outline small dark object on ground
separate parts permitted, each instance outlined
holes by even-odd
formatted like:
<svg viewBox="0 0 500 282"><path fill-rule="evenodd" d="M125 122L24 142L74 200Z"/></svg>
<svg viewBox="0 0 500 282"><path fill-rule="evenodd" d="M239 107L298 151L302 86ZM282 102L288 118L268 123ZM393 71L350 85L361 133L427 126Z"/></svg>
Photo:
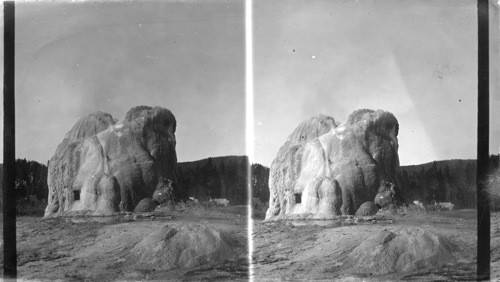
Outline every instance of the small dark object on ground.
<svg viewBox="0 0 500 282"><path fill-rule="evenodd" d="M378 211L379 210L377 206L374 202L364 202L357 211L355 215L358 216L368 216L375 215Z"/></svg>

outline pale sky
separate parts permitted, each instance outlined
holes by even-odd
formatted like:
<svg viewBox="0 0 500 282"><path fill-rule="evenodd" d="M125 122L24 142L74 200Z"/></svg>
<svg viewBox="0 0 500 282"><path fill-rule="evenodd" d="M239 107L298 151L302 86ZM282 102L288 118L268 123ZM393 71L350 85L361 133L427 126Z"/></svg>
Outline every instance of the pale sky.
<svg viewBox="0 0 500 282"><path fill-rule="evenodd" d="M130 108L137 105L161 106L170 109L177 118L177 153L179 161L190 161L214 156L245 155L244 2L231 0L201 1L134 1L62 3L18 3L16 10L16 157L32 159L46 164L65 135L80 117L96 111L107 112L120 120Z"/></svg>
<svg viewBox="0 0 500 282"><path fill-rule="evenodd" d="M107 112L119 119L134 105L162 106L170 109L177 118L177 152L179 161L190 161L213 156L245 154L244 0L188 0L183 1L131 1L67 3L17 3L16 9L16 156L45 163L52 155L66 133L80 117L98 110ZM400 159L402 165L423 163L435 160L476 157L477 77L477 33L476 0L436 0L430 1L384 0L333 1L329 0L254 0L254 46L255 162L268 166L287 137L301 121L319 113L331 115L340 123L357 108L383 109L394 113L400 124ZM500 142L500 94L492 91L490 153L498 153Z"/></svg>
<svg viewBox="0 0 500 282"><path fill-rule="evenodd" d="M399 153L401 165L416 164L437 160L476 157L477 97L477 32L476 1L447 0L443 1L386 0L348 1L301 1L297 0L277 1L255 0L254 16L255 124L255 161L269 166L281 145L301 121L320 113L330 115L342 123L352 111L362 108L381 109L392 112L400 122L399 143ZM500 127L498 118L492 122L492 136L498 140ZM491 146L490 152L498 154L498 142ZM492 106L500 106L500 98Z"/></svg>

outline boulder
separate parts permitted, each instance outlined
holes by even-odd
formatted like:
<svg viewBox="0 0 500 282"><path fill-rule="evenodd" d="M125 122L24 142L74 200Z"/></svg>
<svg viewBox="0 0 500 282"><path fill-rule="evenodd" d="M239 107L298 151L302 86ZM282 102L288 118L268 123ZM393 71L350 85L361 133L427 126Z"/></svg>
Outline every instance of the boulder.
<svg viewBox="0 0 500 282"><path fill-rule="evenodd" d="M170 179L175 182L177 160L175 148L176 144L175 134L176 122L174 115L168 110L160 107L137 106L128 111L124 119L116 122L110 114L100 112L94 113L80 119L66 135L49 162L48 171L48 185L49 189L48 204L45 211L45 216L56 216L64 212L71 211L90 210L97 214L108 214L119 211L132 211L139 201L145 198L151 198L160 178ZM175 196L182 198L188 196L178 189L172 192Z"/></svg>
<svg viewBox="0 0 500 282"><path fill-rule="evenodd" d="M286 217L291 214L312 214L316 219L319 215L327 217L338 215L353 215L363 203L373 201L381 188L384 192L388 184L397 185L397 176L396 171L399 165L398 148L398 136L399 125L397 120L391 113L380 110L376 111L365 109L355 111L349 115L347 121L337 126L334 119L328 116L322 115L314 117L301 123L288 138L284 145L280 149L270 168L270 178L269 182L270 196L269 208L266 215L266 219Z"/></svg>
<svg viewBox="0 0 500 282"><path fill-rule="evenodd" d="M371 202L366 202L361 205L358 209L355 215L358 216L371 216L377 214L377 213L379 209L377 205L373 202L369 201Z"/></svg>
<svg viewBox="0 0 500 282"><path fill-rule="evenodd" d="M392 273L407 273L420 270L438 268L454 260L452 252L453 248L447 238L424 229L413 227L405 227L395 230L384 230L367 238L348 255L346 262L350 269L354 269L356 274L369 275L384 275Z"/></svg>
<svg viewBox="0 0 500 282"><path fill-rule="evenodd" d="M134 210L135 213L142 212L151 212L155 210L159 203L150 198L144 198L138 203Z"/></svg>

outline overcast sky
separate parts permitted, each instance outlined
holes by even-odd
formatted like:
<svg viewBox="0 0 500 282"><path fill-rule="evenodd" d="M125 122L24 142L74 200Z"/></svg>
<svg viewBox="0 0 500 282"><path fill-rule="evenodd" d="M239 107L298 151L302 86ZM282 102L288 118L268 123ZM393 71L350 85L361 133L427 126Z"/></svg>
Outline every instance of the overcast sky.
<svg viewBox="0 0 500 282"><path fill-rule="evenodd" d="M362 108L381 109L392 112L400 122L399 145L399 156L402 165L423 163L435 160L476 157L477 95L477 30L476 1L467 0L425 1L401 0L369 1L299 1L295 0L279 1L255 0L254 21L255 119L256 151L255 160L269 166L281 145L301 121L320 113L331 115L339 122L343 122L352 111ZM500 127L498 117L492 123L492 136L498 140ZM498 154L498 142L491 146L490 152ZM492 106L500 107L498 96Z"/></svg>
<svg viewBox="0 0 500 282"><path fill-rule="evenodd" d="M190 161L213 156L245 154L244 6L243 1L134 1L66 3L19 3L16 9L16 157L32 159L45 163L53 154L66 133L80 117L96 111L107 112L120 120L130 108L137 105L161 106L170 109L177 118L177 153L179 161Z"/></svg>

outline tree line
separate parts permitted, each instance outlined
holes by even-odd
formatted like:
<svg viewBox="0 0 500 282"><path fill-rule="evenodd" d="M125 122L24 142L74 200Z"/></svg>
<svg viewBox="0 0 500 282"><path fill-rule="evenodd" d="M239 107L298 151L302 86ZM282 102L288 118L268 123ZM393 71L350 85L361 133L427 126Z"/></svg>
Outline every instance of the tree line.
<svg viewBox="0 0 500 282"><path fill-rule="evenodd" d="M417 200L429 205L435 202L451 202L458 208L474 208L476 204L476 160L444 160L419 165L407 166L401 166L398 171L398 175L400 190L404 199L409 203ZM227 156L223 157L210 158L192 162L179 163L177 170L177 184L183 192L191 197L204 201L217 198L227 198L231 204L246 204L248 200L247 191L248 158L244 156ZM34 196L39 200L46 200L48 196L47 175L47 165L24 159L16 159L16 176L15 187L17 199L24 199L30 196ZM269 168L259 164L251 164L251 175L252 197L257 198L264 203L269 202ZM493 155L489 158L493 176L489 181L490 186L499 185L500 174L499 167L499 155ZM496 196L492 197L492 209L500 209L500 188L497 188L498 192Z"/></svg>
<svg viewBox="0 0 500 282"><path fill-rule="evenodd" d="M249 162L247 156L228 156L224 157L210 158L197 161L178 164L177 175L178 185L187 191L190 197L196 198L201 201L208 201L209 199L226 198L230 205L237 205L246 204L248 200L247 193L247 179Z"/></svg>
<svg viewBox="0 0 500 282"><path fill-rule="evenodd" d="M444 160L419 165L405 166L401 166L397 173L401 194L408 204L416 200L428 205L438 202L452 202L456 208L475 208L477 200L476 189L476 174L477 168L475 160ZM269 200L269 189L268 185L269 177L269 168L258 164L252 164L252 197L258 198L266 204ZM499 155L492 155L490 158L490 166L492 173L496 173L496 178L492 178L490 186L499 185L500 180L499 161ZM500 210L500 186L496 197L492 197L492 209Z"/></svg>
<svg viewBox="0 0 500 282"><path fill-rule="evenodd" d="M252 164L251 168L252 178L251 185L252 183L252 198L257 198L263 203L269 203L269 185L268 187L269 179L269 168L259 164Z"/></svg>
<svg viewBox="0 0 500 282"><path fill-rule="evenodd" d="M399 184L403 197L410 203L417 200L425 204L430 205L436 202L450 202L454 204L456 208L474 208L477 202L476 191L476 161L472 160L450 160L446 161L435 161L431 163L415 166L402 166L398 171L398 176Z"/></svg>
<svg viewBox="0 0 500 282"><path fill-rule="evenodd" d="M48 197L47 174L47 165L42 164L35 161L23 159L16 159L15 163L16 175L15 180L15 184L16 198L21 199L25 198L29 196L35 196L39 200L46 200Z"/></svg>
<svg viewBox="0 0 500 282"><path fill-rule="evenodd" d="M193 162L179 163L177 169L177 182L176 184L183 194L203 200L219 198L227 198L231 204L247 204L247 192L248 158L243 156L228 156L226 157L210 158ZM16 178L15 183L16 199L21 200L35 195L36 199L46 201L48 197L48 187L47 183L48 165L41 164L35 161L23 159L17 159L15 163L16 169ZM0 177L3 170L0 168Z"/></svg>

